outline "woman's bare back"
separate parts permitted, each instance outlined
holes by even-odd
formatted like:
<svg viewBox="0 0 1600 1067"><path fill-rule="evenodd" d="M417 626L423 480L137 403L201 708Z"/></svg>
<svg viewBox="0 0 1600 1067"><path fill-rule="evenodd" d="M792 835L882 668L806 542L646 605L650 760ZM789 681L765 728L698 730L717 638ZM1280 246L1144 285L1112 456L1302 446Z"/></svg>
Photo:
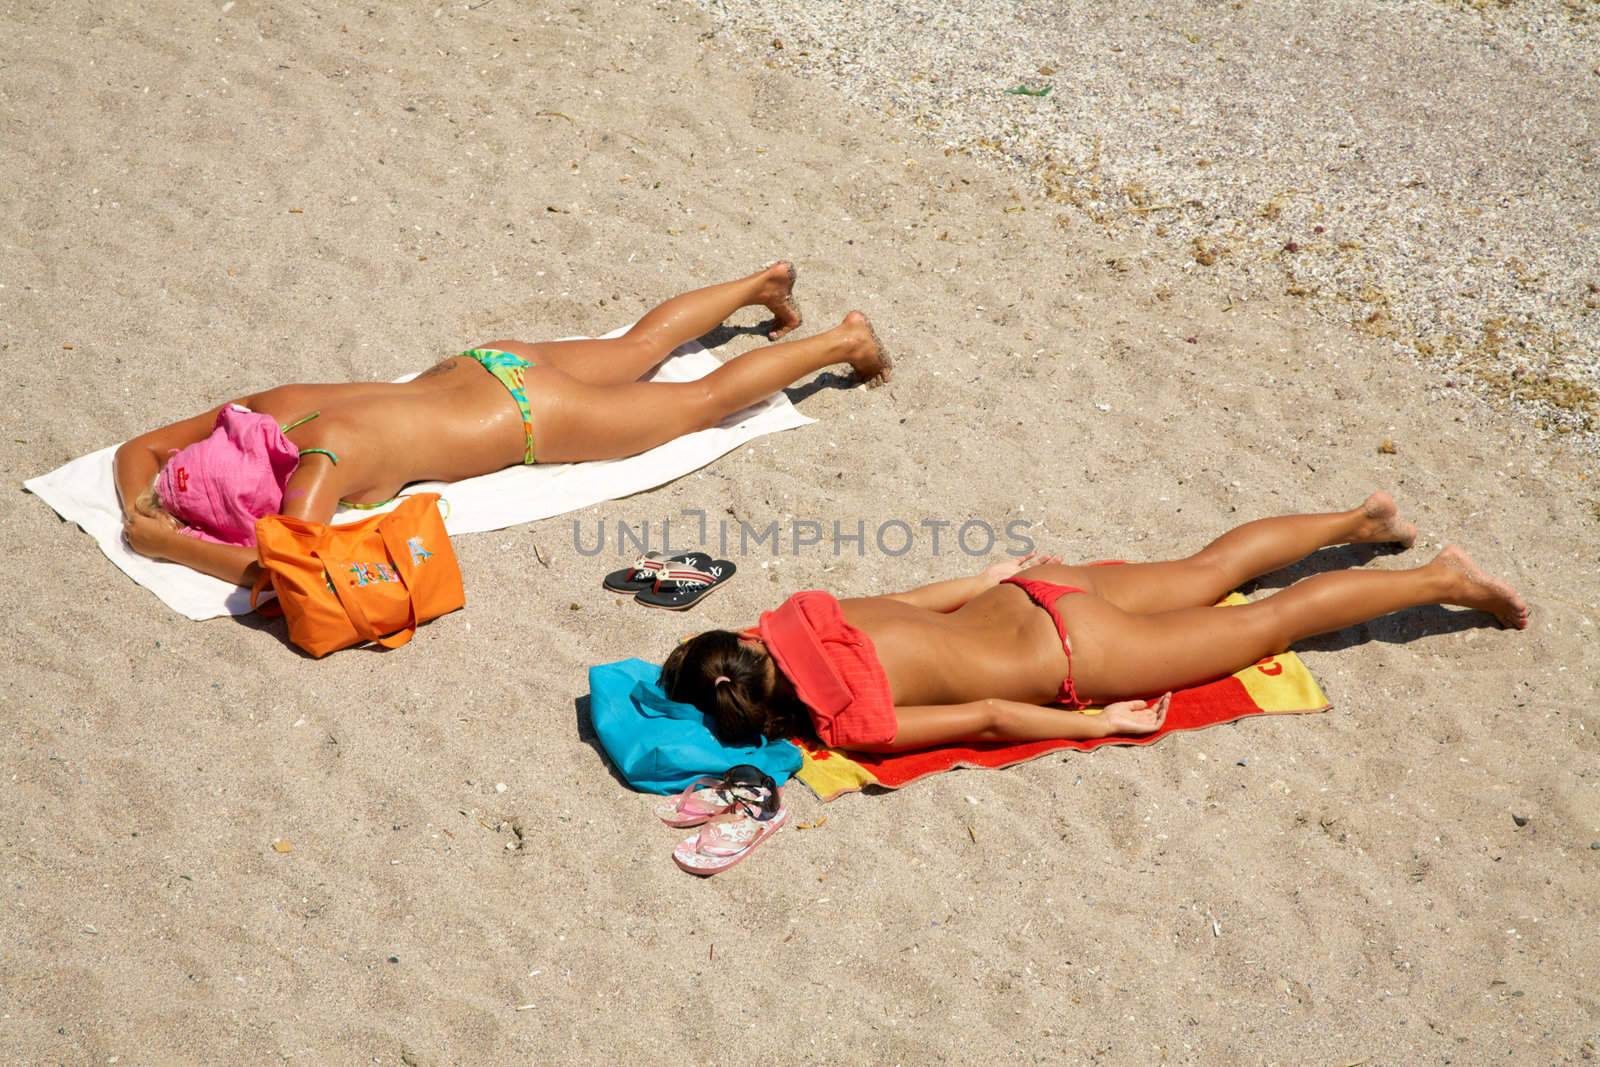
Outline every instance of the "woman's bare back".
<svg viewBox="0 0 1600 1067"><path fill-rule="evenodd" d="M290 439L302 450L323 448L339 457L333 473L343 499L365 503L389 499L408 483L425 480L452 481L487 473L521 462L524 442L520 413L502 384L465 357L452 357L406 383L297 384L276 387L240 401L288 425L316 412L318 416L289 431Z"/></svg>
<svg viewBox="0 0 1600 1067"><path fill-rule="evenodd" d="M1015 585L1001 584L978 595L955 611L945 614L884 597L840 601L846 620L871 638L888 678L896 705L943 705L997 697L1041 705L1053 700L1067 671L1067 659L1052 621Z"/></svg>

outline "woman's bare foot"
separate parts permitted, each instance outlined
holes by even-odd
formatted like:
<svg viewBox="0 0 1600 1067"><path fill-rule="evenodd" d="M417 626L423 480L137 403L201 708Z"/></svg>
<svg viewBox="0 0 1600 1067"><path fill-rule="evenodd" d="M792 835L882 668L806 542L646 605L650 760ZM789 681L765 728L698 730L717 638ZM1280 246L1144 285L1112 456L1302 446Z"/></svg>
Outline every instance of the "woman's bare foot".
<svg viewBox="0 0 1600 1067"><path fill-rule="evenodd" d="M853 342L848 359L860 380L870 388L876 388L892 379L893 359L883 347L866 316L859 311L851 311L845 318L839 328L847 333Z"/></svg>
<svg viewBox="0 0 1600 1067"><path fill-rule="evenodd" d="M1446 546L1433 562L1456 572L1461 578L1460 588L1450 597L1449 602L1491 613L1507 628L1524 629L1528 626L1528 607L1519 595L1505 582L1487 575L1459 546L1452 544Z"/></svg>
<svg viewBox="0 0 1600 1067"><path fill-rule="evenodd" d="M1415 525L1400 518L1397 505L1389 493L1380 490L1371 494L1362 506L1363 521L1351 539L1351 543L1396 543L1407 549L1413 545L1417 536L1417 529Z"/></svg>
<svg viewBox="0 0 1600 1067"><path fill-rule="evenodd" d="M793 289L797 279L797 271L793 264L787 261L778 261L765 269L757 301L773 313L774 318L767 326L767 335L770 341L776 341L797 328L802 323L802 314L793 295Z"/></svg>

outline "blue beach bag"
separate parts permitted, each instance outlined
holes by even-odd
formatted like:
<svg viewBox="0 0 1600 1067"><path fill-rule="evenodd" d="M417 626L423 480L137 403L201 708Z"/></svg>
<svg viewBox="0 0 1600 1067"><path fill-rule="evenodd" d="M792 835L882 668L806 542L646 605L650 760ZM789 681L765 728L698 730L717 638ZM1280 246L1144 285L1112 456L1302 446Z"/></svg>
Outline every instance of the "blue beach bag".
<svg viewBox="0 0 1600 1067"><path fill-rule="evenodd" d="M693 706L669 699L660 684L660 666L636 658L590 667L590 715L598 740L622 776L636 790L661 794L676 794L701 774L719 774L738 764L752 764L782 784L802 766L801 751L791 742L765 740L754 746L723 745L712 731L709 717Z"/></svg>

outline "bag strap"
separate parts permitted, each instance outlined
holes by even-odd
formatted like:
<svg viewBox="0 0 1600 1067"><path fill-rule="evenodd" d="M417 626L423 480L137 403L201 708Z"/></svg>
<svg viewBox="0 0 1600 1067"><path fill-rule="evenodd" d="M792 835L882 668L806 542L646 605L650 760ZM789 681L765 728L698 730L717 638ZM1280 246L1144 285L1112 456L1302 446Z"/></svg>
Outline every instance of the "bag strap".
<svg viewBox="0 0 1600 1067"><path fill-rule="evenodd" d="M416 529L418 524L437 523L440 535L448 541L439 507L442 497L433 493L417 493L403 498L401 505L386 515L377 525L376 529L387 551L399 582L406 591L410 620L402 638L398 635L375 639L387 647L393 648L405 643L415 634L418 625L415 596L412 587L416 565L411 553L410 543L399 531L410 521L412 529Z"/></svg>
<svg viewBox="0 0 1600 1067"><path fill-rule="evenodd" d="M388 648L397 648L409 642L415 634L417 627L416 607L409 588L397 565L395 569L397 578L407 594L408 618L406 625L394 633L386 636L380 635L372 625L355 595L348 591L344 583L335 580L330 583L357 634L364 640L378 643ZM310 554L332 574L319 549L313 549Z"/></svg>
<svg viewBox="0 0 1600 1067"><path fill-rule="evenodd" d="M387 521L378 523L377 531L409 595L411 578L416 570L408 540L395 530L399 523ZM408 512L421 512L425 514L427 509L437 510L434 500L428 500L425 508L409 507ZM384 517L389 520L393 516L402 514L401 508ZM417 521L427 521L419 516L409 514L402 517L410 517ZM406 500L418 499L415 495ZM402 508L408 508L404 503Z"/></svg>

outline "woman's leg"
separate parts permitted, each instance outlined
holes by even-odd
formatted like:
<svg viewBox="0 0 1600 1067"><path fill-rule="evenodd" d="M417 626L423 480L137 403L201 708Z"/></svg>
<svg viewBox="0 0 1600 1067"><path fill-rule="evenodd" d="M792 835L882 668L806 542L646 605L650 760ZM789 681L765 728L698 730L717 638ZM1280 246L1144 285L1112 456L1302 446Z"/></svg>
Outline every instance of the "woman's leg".
<svg viewBox="0 0 1600 1067"><path fill-rule="evenodd" d="M1451 544L1426 566L1402 571L1349 570L1316 575L1252 604L1227 608L1194 607L1153 614L1133 614L1095 596L1067 596L1056 602L1066 621L1072 646L1074 683L1085 700L1112 700L1198 684L1233 672L1315 634L1331 632L1410 607L1445 604L1491 612L1507 627L1521 629L1527 626L1527 606L1509 585L1482 572L1460 548Z"/></svg>
<svg viewBox="0 0 1600 1067"><path fill-rule="evenodd" d="M1185 560L1100 567L1038 568L1027 573L1038 578L1077 586L1104 598L1125 611L1142 614L1169 611L1185 607L1209 607L1242 583L1300 560L1323 547L1348 543L1396 543L1408 546L1415 540L1416 528L1399 517L1397 507L1388 492L1374 492L1361 506L1342 512L1274 517L1256 520L1234 528Z"/></svg>
<svg viewBox="0 0 1600 1067"><path fill-rule="evenodd" d="M632 455L694 431L716 425L728 416L774 394L803 377L832 364L847 362L868 382L888 376L888 361L864 314L852 311L839 326L811 338L778 344L734 358L700 380L684 383L634 382L610 386L590 385L557 373L528 372L527 388L533 415L536 454L541 462L568 462L617 458Z"/></svg>
<svg viewBox="0 0 1600 1067"><path fill-rule="evenodd" d="M743 278L681 294L652 309L620 338L530 343L500 340L481 346L509 351L539 365L551 366L580 381L601 386L635 381L679 345L711 332L739 308L755 305L766 306L774 315L767 337L775 341L800 325L801 315L791 293L797 275L792 264L783 261Z"/></svg>

